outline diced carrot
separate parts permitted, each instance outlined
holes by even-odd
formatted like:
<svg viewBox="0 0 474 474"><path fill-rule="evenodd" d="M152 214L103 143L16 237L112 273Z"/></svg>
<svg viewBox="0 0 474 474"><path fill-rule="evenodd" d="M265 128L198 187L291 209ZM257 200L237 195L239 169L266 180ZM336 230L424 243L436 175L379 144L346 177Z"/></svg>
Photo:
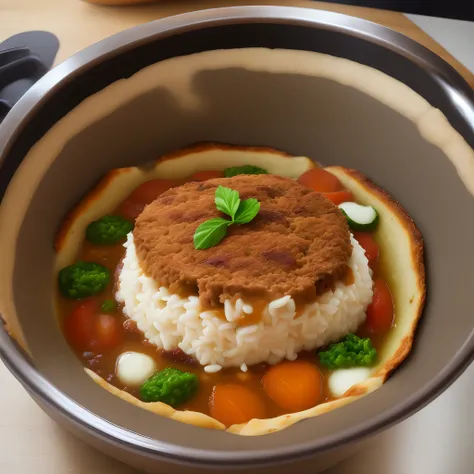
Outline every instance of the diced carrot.
<svg viewBox="0 0 474 474"><path fill-rule="evenodd" d="M292 362L283 362L270 368L262 380L264 389L267 394L277 405L286 410L293 412L304 410L312 407L318 404L322 398L322 375L317 367L307 361L296 361Z"/></svg>
<svg viewBox="0 0 474 474"><path fill-rule="evenodd" d="M368 307L366 313L367 316L365 324L368 331L373 334L380 334L388 331L393 326L394 312L394 305L392 295L390 289L385 281L381 279L376 279L374 283L374 290L372 302Z"/></svg>
<svg viewBox="0 0 474 474"><path fill-rule="evenodd" d="M144 183L138 187L123 201L118 210L119 214L123 217L130 220L135 220L143 210L145 206L155 200L160 195L169 189L180 184L181 183L177 180L156 179Z"/></svg>
<svg viewBox="0 0 474 474"><path fill-rule="evenodd" d="M327 193L326 192L322 193L324 196L333 202L333 204L338 205L344 202L354 201L353 200L353 196L351 192L347 190L342 190L344 191L340 191Z"/></svg>
<svg viewBox="0 0 474 474"><path fill-rule="evenodd" d="M188 178L187 181L206 181L210 179L220 178L224 177L224 175L223 171L201 171L195 173Z"/></svg>
<svg viewBox="0 0 474 474"><path fill-rule="evenodd" d="M338 178L329 172L321 168L314 168L307 171L300 176L297 181L304 186L317 192L326 193L331 193L344 190L344 189Z"/></svg>
<svg viewBox="0 0 474 474"><path fill-rule="evenodd" d="M365 251L365 254L368 260L371 267L374 267L378 259L379 255L379 247L373 238L372 234L368 232L355 232L354 237L362 247Z"/></svg>
<svg viewBox="0 0 474 474"><path fill-rule="evenodd" d="M209 402L210 415L227 426L244 423L254 418L264 418L266 414L265 406L259 394L241 385L235 384L217 384L214 388L211 394Z"/></svg>

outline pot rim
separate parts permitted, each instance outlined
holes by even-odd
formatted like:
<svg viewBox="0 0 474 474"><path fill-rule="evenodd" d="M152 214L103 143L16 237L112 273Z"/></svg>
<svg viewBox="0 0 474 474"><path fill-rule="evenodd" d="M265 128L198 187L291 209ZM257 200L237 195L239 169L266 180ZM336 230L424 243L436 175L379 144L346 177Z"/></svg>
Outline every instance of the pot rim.
<svg viewBox="0 0 474 474"><path fill-rule="evenodd" d="M13 108L0 127L0 169L4 164L9 150L38 109L50 98L61 85L74 79L76 75L83 72L108 58L152 40L188 31L214 26L241 23L261 23L268 22L334 30L384 46L407 58L432 75L447 92L474 134L474 109L472 89L456 71L442 59L418 43L392 30L369 21L336 13L314 9L273 6L238 6L191 12L158 20L126 30L92 45L66 60L49 72L32 87ZM271 448L257 451L221 451L187 448L184 453L180 447L143 436L116 425L92 413L61 392L38 371L2 327L0 334L0 356L8 368L31 395L91 435L135 453L159 459L166 459L181 463L205 466L227 465L242 466L268 465L305 457L361 439L388 427L412 414L428 403L455 381L474 359L474 330L455 356L432 381L410 397L364 423L347 429L334 436L281 449L276 453Z"/></svg>

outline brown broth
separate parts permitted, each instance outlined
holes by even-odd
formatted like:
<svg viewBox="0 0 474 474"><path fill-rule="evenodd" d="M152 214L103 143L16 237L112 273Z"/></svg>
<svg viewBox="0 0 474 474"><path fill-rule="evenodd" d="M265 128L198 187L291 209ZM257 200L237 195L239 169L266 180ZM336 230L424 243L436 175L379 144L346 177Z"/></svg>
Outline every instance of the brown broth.
<svg viewBox="0 0 474 474"><path fill-rule="evenodd" d="M234 383L239 383L259 394L265 402L267 418L289 413L275 404L265 393L262 386L262 378L268 369L268 364L260 364L256 366L249 367L247 372L243 372L239 369L224 369L216 373L206 373L201 366L195 363L185 363L174 360L153 345L144 340L144 336L137 330L134 324L129 324L120 307L112 313L124 325L122 342L112 350L101 353L74 351L84 364L104 379L118 388L122 389L139 398L138 389L124 386L115 375L115 369L117 357L124 352L129 351L141 352L150 356L154 359L159 370L169 367L174 367L178 369L196 374L200 382L198 393L189 401L178 407L183 410L193 410L209 415L209 399L215 384ZM84 241L77 255L77 260L92 261L105 266L110 270L115 279L117 269L125 253L125 249L122 244L110 246L100 246ZM319 360L315 351L306 351L299 354L298 360L306 360L317 366L320 370L323 378L321 403L334 399L328 388L328 370L319 364ZM254 313L244 318L238 325L247 325L257 323L266 304L265 301L250 301L254 308ZM370 336L373 344L377 351L381 350L390 332L379 335L369 334L366 328L363 324L356 333L360 336L365 337ZM70 315L78 303L59 296L58 303L60 315L62 322ZM91 298L96 300L99 306L107 299L115 299L115 280L99 295ZM354 281L354 276L351 269L344 278L345 285L351 285ZM374 279L378 277L383 278L386 272L377 265L374 269ZM225 320L223 309L214 309L217 315ZM298 303L296 312L300 313L302 308Z"/></svg>

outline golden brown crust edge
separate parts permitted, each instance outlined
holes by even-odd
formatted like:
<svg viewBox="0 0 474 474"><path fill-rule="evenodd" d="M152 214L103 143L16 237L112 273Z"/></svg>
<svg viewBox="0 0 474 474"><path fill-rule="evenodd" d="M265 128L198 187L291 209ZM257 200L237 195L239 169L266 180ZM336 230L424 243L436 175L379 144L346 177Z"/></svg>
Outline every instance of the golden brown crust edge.
<svg viewBox="0 0 474 474"><path fill-rule="evenodd" d="M403 227L410 239L411 255L414 271L417 277L417 282L418 290L421 296L418 305L416 316L412 321L410 334L404 337L400 342L398 349L389 360L373 376L383 376L383 381L403 362L408 355L413 345L416 329L420 318L423 312L426 296L426 278L424 260L424 243L422 235L413 220L407 213L400 203L393 198L390 194L381 188L362 173L357 170L340 167L329 167L328 170L337 171L333 174L343 173L364 187L366 191L384 201L385 205L390 208L391 212L398 222Z"/></svg>
<svg viewBox="0 0 474 474"><path fill-rule="evenodd" d="M100 386L109 392L125 401L134 405L135 406L143 408L155 414L180 421L189 424L205 428L224 429L226 428L223 424L211 417L197 412L176 410L166 404L161 402L145 403L130 394L115 387L107 382L99 376L89 369L85 368L86 373Z"/></svg>
<svg viewBox="0 0 474 474"><path fill-rule="evenodd" d="M99 199L102 194L115 179L121 175L129 172L134 168L119 168L108 171L103 177L92 189L63 219L56 234L54 242L54 249L56 253L60 252L63 248L65 244L67 236L77 218L84 214L84 213L95 201Z"/></svg>

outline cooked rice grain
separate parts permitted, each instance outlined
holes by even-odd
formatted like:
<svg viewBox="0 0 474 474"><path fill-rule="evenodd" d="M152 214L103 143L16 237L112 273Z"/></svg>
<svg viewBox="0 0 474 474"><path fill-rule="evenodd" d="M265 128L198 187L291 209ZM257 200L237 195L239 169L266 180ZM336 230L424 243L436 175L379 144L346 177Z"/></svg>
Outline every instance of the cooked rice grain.
<svg viewBox="0 0 474 474"><path fill-rule="evenodd" d="M354 283L348 286L341 282L336 283L334 290L328 291L297 314L294 300L288 295L268 303L259 323L240 327L237 320L253 312L251 305L239 299L235 302L225 301L224 310L226 321L219 317L212 310L202 310L197 295L183 298L175 294L170 294L165 287L158 287L154 280L143 273L137 260L132 232L125 243L126 251L118 283L117 300L123 303L125 315L136 322L148 341L165 350L179 348L196 359L211 372L219 371L221 367L246 367L263 361L274 365L283 359L294 360L300 350L310 350L338 340L348 333L355 331L365 318L365 311L372 298L372 275L364 251L355 239L351 237L353 252L349 262L354 275Z"/></svg>

